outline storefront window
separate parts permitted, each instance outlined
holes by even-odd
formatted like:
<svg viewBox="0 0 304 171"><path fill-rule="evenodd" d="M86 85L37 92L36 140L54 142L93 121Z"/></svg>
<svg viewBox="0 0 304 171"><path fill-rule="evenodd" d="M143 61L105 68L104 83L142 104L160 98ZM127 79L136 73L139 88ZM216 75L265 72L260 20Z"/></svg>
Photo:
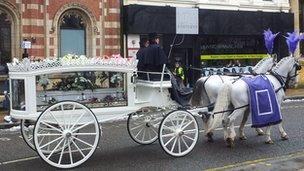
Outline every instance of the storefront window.
<svg viewBox="0 0 304 171"><path fill-rule="evenodd" d="M250 66L255 65L261 58L265 57L266 53L264 43L263 36L204 36L201 40L201 60L205 66L219 67Z"/></svg>

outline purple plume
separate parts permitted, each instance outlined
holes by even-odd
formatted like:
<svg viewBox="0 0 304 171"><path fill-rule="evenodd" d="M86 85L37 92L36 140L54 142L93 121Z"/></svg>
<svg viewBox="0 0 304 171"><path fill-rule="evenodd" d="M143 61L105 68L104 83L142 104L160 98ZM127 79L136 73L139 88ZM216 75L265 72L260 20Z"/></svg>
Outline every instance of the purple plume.
<svg viewBox="0 0 304 171"><path fill-rule="evenodd" d="M292 32L294 33L287 33L288 37L286 37L286 42L288 46L289 51L291 54L295 54L294 53L297 47L299 41L301 40L303 36L299 36L295 33L297 32Z"/></svg>
<svg viewBox="0 0 304 171"><path fill-rule="evenodd" d="M272 54L273 50L273 46L275 37L280 33L273 34L271 30L269 28L268 30L264 30L264 35L265 45L267 49L268 53L268 54Z"/></svg>

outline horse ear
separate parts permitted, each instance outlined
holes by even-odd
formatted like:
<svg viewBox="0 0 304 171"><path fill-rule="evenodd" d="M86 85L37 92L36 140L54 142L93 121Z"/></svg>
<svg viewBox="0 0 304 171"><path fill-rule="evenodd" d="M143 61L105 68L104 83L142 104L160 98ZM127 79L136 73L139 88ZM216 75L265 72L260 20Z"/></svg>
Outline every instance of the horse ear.
<svg viewBox="0 0 304 171"><path fill-rule="evenodd" d="M274 64L275 64L279 61L278 60L277 54L273 54L272 56Z"/></svg>

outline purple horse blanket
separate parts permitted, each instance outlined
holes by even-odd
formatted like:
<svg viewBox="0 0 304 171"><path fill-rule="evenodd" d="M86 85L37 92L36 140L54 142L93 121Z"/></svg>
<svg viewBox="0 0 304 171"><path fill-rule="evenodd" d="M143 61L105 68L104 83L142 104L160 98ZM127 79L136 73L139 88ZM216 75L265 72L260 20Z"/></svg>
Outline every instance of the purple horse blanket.
<svg viewBox="0 0 304 171"><path fill-rule="evenodd" d="M271 83L268 79L268 78L262 75L258 76L252 77L243 77L242 80L246 82L248 86L249 99L250 103L249 102L251 116L252 118L252 127L259 128L259 127L263 127L280 123L282 121L282 117L280 109L280 107L277 101L276 94Z"/></svg>

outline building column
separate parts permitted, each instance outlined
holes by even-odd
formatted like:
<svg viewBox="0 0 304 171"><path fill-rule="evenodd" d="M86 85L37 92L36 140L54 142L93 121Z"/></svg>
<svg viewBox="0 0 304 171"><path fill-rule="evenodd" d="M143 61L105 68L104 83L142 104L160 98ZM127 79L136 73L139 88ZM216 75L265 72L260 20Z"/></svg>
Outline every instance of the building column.
<svg viewBox="0 0 304 171"><path fill-rule="evenodd" d="M299 0L292 0L291 2L290 0L291 12L294 13L294 30L299 33L300 31L300 20L299 5ZM295 56L299 56L300 54L300 48L297 48L296 53L295 51Z"/></svg>

